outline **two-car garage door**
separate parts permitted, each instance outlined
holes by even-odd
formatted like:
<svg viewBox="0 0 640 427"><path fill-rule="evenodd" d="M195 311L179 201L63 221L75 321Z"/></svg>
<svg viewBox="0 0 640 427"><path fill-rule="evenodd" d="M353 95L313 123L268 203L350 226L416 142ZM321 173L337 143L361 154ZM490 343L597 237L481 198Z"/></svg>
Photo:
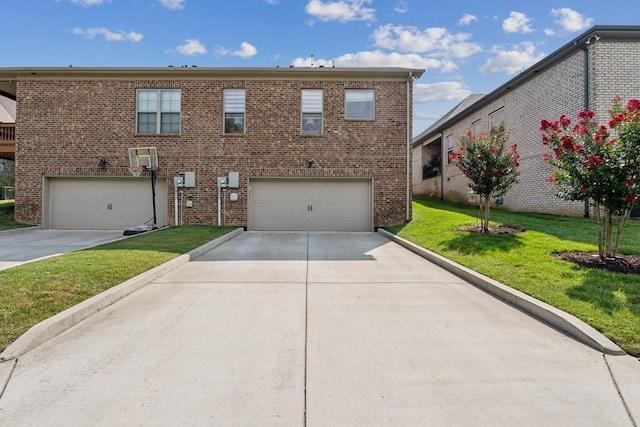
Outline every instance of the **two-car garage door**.
<svg viewBox="0 0 640 427"><path fill-rule="evenodd" d="M62 229L98 229L111 230L124 229L143 224L153 218L153 210L151 182L149 177L131 178L86 178L49 178L47 195L48 221L47 228ZM158 178L156 185L156 214L159 227L167 224L167 192L166 179Z"/></svg>
<svg viewBox="0 0 640 427"><path fill-rule="evenodd" d="M250 179L249 190L249 229L265 231L372 231L372 183L370 179L257 179Z"/></svg>

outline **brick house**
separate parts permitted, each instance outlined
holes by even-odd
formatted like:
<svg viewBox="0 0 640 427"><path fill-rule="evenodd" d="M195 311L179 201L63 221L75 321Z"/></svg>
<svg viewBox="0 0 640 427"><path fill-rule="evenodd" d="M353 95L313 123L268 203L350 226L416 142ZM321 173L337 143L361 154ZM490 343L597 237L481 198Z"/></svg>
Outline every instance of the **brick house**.
<svg viewBox="0 0 640 427"><path fill-rule="evenodd" d="M413 80L421 76L424 70L395 68L211 68L189 67L146 68L22 68L0 69L0 92L15 97L17 104L16 131L16 220L49 228L119 229L138 225L153 219L152 172L144 170L138 178L131 175L131 148L156 148L159 169L154 173L156 216L158 226L199 223L244 226L251 230L369 230L410 220L410 153ZM218 179L226 180L219 188Z"/></svg>
<svg viewBox="0 0 640 427"><path fill-rule="evenodd" d="M510 133L510 143L517 143L521 157L521 178L504 197L504 207L510 210L552 213L579 216L587 214L589 209L581 202L567 202L555 196L553 184L545 181L552 171L542 158L546 149L541 142L539 127L541 118L555 119L564 112L575 121L578 111L592 109L601 123L607 123L611 100L618 94L624 99L640 97L640 26L595 26L487 95L472 95L414 139L412 146L412 185L414 193L430 195L453 201L468 201L468 182L458 169L448 162L448 153L457 149L457 141L471 129L476 133L489 130L491 124L503 120ZM422 169L434 152L442 155L441 173L436 177L422 176Z"/></svg>

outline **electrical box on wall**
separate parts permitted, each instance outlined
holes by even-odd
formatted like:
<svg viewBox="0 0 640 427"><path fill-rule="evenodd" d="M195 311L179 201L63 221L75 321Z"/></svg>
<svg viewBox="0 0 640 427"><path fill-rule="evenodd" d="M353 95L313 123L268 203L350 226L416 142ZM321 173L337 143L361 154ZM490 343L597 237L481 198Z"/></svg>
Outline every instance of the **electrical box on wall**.
<svg viewBox="0 0 640 427"><path fill-rule="evenodd" d="M193 171L188 171L184 173L185 177L184 178L184 186L187 187L195 187L196 185L196 179L195 172Z"/></svg>
<svg viewBox="0 0 640 427"><path fill-rule="evenodd" d="M229 180L228 187L233 188L238 188L239 186L239 172L229 172Z"/></svg>
<svg viewBox="0 0 640 427"><path fill-rule="evenodd" d="M174 187L178 188L179 187L183 187L184 185L183 177L179 176L175 176L177 177L174 177Z"/></svg>
<svg viewBox="0 0 640 427"><path fill-rule="evenodd" d="M217 187L219 188L223 188L227 186L227 178L223 176L221 177L217 177Z"/></svg>

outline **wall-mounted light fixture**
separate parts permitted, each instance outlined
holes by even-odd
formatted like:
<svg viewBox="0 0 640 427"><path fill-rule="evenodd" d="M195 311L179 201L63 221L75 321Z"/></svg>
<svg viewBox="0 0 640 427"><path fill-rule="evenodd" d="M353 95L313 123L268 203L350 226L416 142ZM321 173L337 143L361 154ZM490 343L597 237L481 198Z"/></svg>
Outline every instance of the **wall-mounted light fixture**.
<svg viewBox="0 0 640 427"><path fill-rule="evenodd" d="M315 162L313 161L315 160L307 160L306 163L308 168L314 167L313 166Z"/></svg>
<svg viewBox="0 0 640 427"><path fill-rule="evenodd" d="M100 159L98 162L98 167L103 169L107 167L108 165L108 160L106 159Z"/></svg>

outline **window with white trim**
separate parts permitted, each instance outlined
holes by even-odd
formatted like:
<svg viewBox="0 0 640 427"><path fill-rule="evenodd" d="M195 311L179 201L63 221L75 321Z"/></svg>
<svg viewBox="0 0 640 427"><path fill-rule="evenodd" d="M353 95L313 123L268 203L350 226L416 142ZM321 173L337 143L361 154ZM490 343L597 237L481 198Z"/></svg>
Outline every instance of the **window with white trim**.
<svg viewBox="0 0 640 427"><path fill-rule="evenodd" d="M492 126L497 125L505 119L505 111L504 107L502 107L494 111L489 114L490 125Z"/></svg>
<svg viewBox="0 0 640 427"><path fill-rule="evenodd" d="M345 90L345 119L354 120L370 120L374 119L375 113L375 90Z"/></svg>
<svg viewBox="0 0 640 427"><path fill-rule="evenodd" d="M322 125L323 119L323 89L303 89L301 92L301 131L303 135L321 135L323 127Z"/></svg>
<svg viewBox="0 0 640 427"><path fill-rule="evenodd" d="M479 120L474 121L471 126L471 130L474 135L478 135L483 132L481 119L477 119Z"/></svg>
<svg viewBox="0 0 640 427"><path fill-rule="evenodd" d="M451 155L454 151L454 149L453 134L449 134L451 135L446 136L447 154L447 164L451 164L452 163L451 159Z"/></svg>
<svg viewBox="0 0 640 427"><path fill-rule="evenodd" d="M181 109L181 91L178 89L138 89L136 106L137 112L137 134L180 134Z"/></svg>
<svg viewBox="0 0 640 427"><path fill-rule="evenodd" d="M245 89L225 89L223 97L224 111L224 134L243 134L245 131L245 115L246 93Z"/></svg>

